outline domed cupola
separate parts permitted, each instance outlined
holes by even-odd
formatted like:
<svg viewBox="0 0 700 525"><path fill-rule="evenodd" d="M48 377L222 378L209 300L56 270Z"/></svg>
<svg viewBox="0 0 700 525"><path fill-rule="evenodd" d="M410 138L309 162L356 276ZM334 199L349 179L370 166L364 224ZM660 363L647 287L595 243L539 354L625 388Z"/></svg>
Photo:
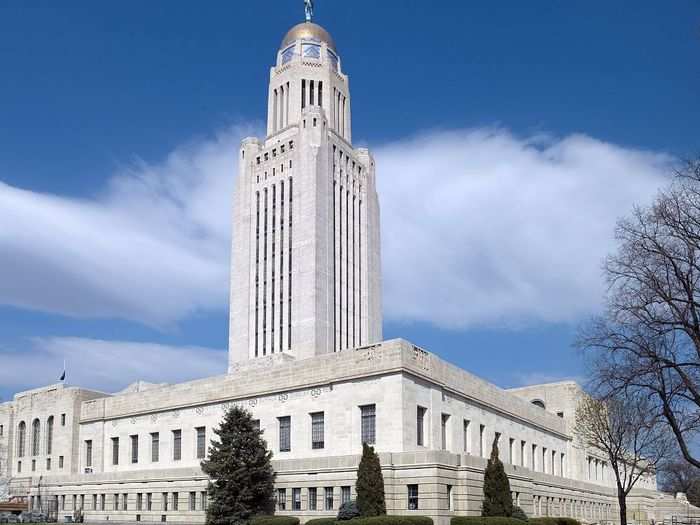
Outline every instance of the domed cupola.
<svg viewBox="0 0 700 525"><path fill-rule="evenodd" d="M308 21L297 24L288 31L282 41L280 48L283 49L298 40L320 43L325 43L329 49L336 51L335 42L329 33L322 26Z"/></svg>

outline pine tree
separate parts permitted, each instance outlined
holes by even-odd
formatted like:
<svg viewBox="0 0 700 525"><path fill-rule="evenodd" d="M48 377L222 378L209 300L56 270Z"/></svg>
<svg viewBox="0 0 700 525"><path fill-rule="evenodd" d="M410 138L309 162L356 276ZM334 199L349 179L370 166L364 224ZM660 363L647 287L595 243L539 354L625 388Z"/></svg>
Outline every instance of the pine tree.
<svg viewBox="0 0 700 525"><path fill-rule="evenodd" d="M362 516L377 516L386 514L384 482L378 455L377 455L372 447L363 442L363 451L361 460L358 469L358 474L356 486L357 498L357 504Z"/></svg>
<svg viewBox="0 0 700 525"><path fill-rule="evenodd" d="M482 506L482 516L496 516L511 517L513 512L513 506L509 482L502 463L499 458L499 453L497 444L497 440L494 440L491 453L484 475L484 498Z"/></svg>
<svg viewBox="0 0 700 525"><path fill-rule="evenodd" d="M207 508L207 525L230 525L243 524L253 516L263 514L272 514L274 510L274 488L275 474L271 465L272 453L267 450L267 444L262 438L262 432L255 427L250 413L234 405L225 415L220 427L214 430L219 440L212 440L208 458L201 462L202 469L210 478L208 492L210 502Z"/></svg>

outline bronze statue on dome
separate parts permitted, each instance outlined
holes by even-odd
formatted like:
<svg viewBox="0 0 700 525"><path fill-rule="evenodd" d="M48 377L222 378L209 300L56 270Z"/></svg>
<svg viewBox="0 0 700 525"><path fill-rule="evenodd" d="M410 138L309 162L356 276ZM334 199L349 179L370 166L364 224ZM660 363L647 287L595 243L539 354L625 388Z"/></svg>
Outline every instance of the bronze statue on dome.
<svg viewBox="0 0 700 525"><path fill-rule="evenodd" d="M313 15L313 0L304 0L305 14L305 16L306 22L311 22Z"/></svg>

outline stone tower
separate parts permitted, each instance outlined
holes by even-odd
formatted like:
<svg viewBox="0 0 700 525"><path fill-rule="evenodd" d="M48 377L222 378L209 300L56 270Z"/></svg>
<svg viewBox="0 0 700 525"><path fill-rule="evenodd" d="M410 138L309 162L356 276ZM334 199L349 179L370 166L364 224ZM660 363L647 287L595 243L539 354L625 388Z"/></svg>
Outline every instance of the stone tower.
<svg viewBox="0 0 700 525"><path fill-rule="evenodd" d="M343 72L335 44L328 32L318 25L308 21L295 26L285 35L270 73L266 139L247 138L242 142L239 154L239 173L234 192L229 351L229 370L242 361L279 353L301 358L357 347L382 340L379 208L375 184L375 163L368 149L352 147L349 79Z"/></svg>

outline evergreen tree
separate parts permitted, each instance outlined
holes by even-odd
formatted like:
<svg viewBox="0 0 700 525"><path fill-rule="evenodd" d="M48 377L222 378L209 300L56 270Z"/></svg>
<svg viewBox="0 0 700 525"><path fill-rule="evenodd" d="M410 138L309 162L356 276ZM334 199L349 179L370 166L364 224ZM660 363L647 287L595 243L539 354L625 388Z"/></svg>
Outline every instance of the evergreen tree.
<svg viewBox="0 0 700 525"><path fill-rule="evenodd" d="M373 448L367 444L363 442L363 454L358 469L358 474L356 486L357 498L357 504L362 516L377 516L386 514L384 482L379 459Z"/></svg>
<svg viewBox="0 0 700 525"><path fill-rule="evenodd" d="M268 451L261 431L255 427L250 413L234 405L226 414L219 428L213 430L219 440L212 440L208 458L202 461L201 466L210 479L208 494L210 498L206 520L208 525L232 525L243 524L253 516L261 514L272 514L274 510L274 488L275 474L271 465L272 452Z"/></svg>
<svg viewBox="0 0 700 525"><path fill-rule="evenodd" d="M511 517L513 513L513 506L510 488L509 481L505 473L503 465L499 458L499 453L496 439L494 441L491 454L484 475L484 498L482 506L482 516L494 516Z"/></svg>

